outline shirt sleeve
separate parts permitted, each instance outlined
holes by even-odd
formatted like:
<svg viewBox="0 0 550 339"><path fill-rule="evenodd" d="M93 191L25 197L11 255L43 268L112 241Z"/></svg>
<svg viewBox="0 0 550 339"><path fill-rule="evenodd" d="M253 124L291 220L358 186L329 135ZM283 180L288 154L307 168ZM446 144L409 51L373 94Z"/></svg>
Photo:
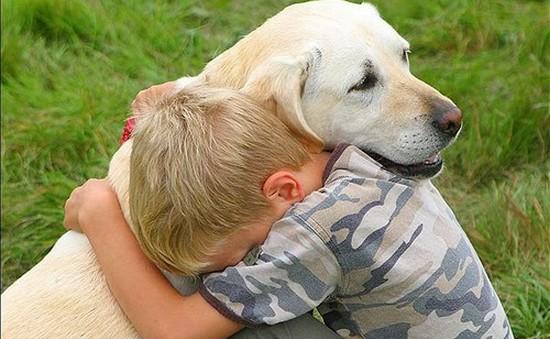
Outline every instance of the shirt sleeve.
<svg viewBox="0 0 550 339"><path fill-rule="evenodd" d="M210 274L203 278L199 291L208 302L226 317L249 326L264 324L272 325L292 319L306 313L316 307L335 291L341 279L341 271L335 256L315 232L314 233L304 220L297 216L287 216L274 224L255 264L248 266L242 262L236 266L227 268L222 272Z"/></svg>

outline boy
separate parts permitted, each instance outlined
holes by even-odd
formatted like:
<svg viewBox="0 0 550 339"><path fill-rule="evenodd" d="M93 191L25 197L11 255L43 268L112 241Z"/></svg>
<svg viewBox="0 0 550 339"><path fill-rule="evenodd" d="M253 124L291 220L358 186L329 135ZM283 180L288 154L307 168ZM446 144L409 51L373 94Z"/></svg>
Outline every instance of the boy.
<svg viewBox="0 0 550 339"><path fill-rule="evenodd" d="M259 188L270 174L283 167L296 170L311 158L326 158L326 155L309 155L303 146L294 139L287 128L274 116L254 106L250 99L224 90L204 88L191 88L174 97L156 100L173 89L173 82L160 86L156 86L139 95L132 106L140 122L133 132L133 150L131 160L130 201L133 211L133 225L137 235L142 241L142 247L160 267L189 276L195 276L200 272L218 270L240 261L250 248L262 243L271 225L253 227L257 215L278 219L293 201L304 198L287 196L295 192L288 189L288 175L283 172L271 177L270 190L277 190L281 186L280 196L290 200L274 210L269 201L280 200L277 195L265 200ZM324 339L338 336L308 314L281 326L243 331L238 337L249 338L254 336L285 338L289 332L296 338L309 338L312 334ZM157 302L154 307L143 307L134 313L121 300L121 304L141 335L159 337L159 328L143 328L139 319L167 320L157 315L167 310ZM143 302L149 295L138 277L143 271L133 273L129 270L139 266L127 264L124 268L111 271L104 266L105 275L124 273L124 278L131 278L133 301ZM96 243L90 235L92 246L102 246L111 240L122 253L131 253L117 237L116 233L109 232L109 239ZM212 166L221 167L227 172L243 173L243 163L249 163L247 175L239 178L219 176L216 171L208 171ZM78 223L76 215L70 213L70 206L74 206L80 188L67 203L66 224L74 226ZM106 222L118 218L102 210L87 214L84 207L79 214L93 218L104 217ZM210 327L210 332L201 331L197 336L215 337L219 327ZM193 283L187 280L188 285L175 287L184 294L193 289ZM108 262L124 259L124 254L107 257ZM208 313L199 311L195 308L186 308L206 317ZM113 201L103 194L97 194L103 201ZM105 258L99 249L97 256L100 262ZM116 296L118 285L112 284L111 288ZM212 252L221 245L224 251ZM214 200L209 197L214 194L202 192L216 192ZM193 335L188 327L184 334ZM301 178L305 186L309 178ZM190 160L200 156L200 162ZM314 177L319 182L320 174ZM187 184L191 187L178 187Z"/></svg>
<svg viewBox="0 0 550 339"><path fill-rule="evenodd" d="M238 330L243 325L275 324L296 318L318 306L328 326L344 337L393 338L513 337L504 311L474 251L451 211L429 181L418 182L399 177L385 170L365 153L350 145L339 145L330 156L323 154L313 156L310 161L304 156L288 168L274 168L256 188L265 204L239 226L237 219L231 219L230 233L212 234L212 241L198 238L190 225L184 233L173 232L167 239L158 234L167 230L173 218L159 219L162 214L171 215L199 198L200 204L185 212L204 216L211 211L200 208L208 205L215 213L221 184L214 189L198 189L204 196L193 195L194 184L206 176L208 181L223 175L226 183L248 178L252 167L272 159L249 145L229 139L237 131L253 140L259 139L264 127L241 120L236 128L229 112L223 102L239 101L240 109L268 120L269 115L237 93L232 92L215 104L216 118L192 126L180 120L185 130L180 139L192 134L195 144L214 144L219 147L215 163L197 148L185 149L187 171L199 173L191 182L182 183L182 173L172 171L161 177L142 177L169 189L177 198L148 212L141 212L146 203L133 202L132 218L144 250L157 265L174 271L190 274L218 269L233 263L251 248L265 240L255 264L242 263L205 277L198 293L188 297L178 295L142 253L117 208L116 197L101 183L93 183L70 199L67 206L68 227L82 229L89 237L115 296L139 332L147 336L224 337ZM187 245L206 240L206 245L192 253L178 248L188 239ZM142 143L155 135L142 132L148 122L144 120L136 126L134 146L138 143L140 132L147 136ZM227 166L234 152L242 156L243 165ZM132 173L140 165L153 170L159 163L147 167L145 158L132 165ZM182 112L182 106L167 99L165 106ZM149 116L159 119L168 111L157 108ZM221 201L238 201L238 196L221 194ZM282 128L270 120L271 132L278 134ZM218 219L211 220L217 230L223 228ZM200 101L210 96L190 93ZM203 133L205 129L223 134L218 139L215 134ZM151 143L162 155L167 153L157 144ZM165 127L173 128L177 120L171 120ZM199 133L190 133L187 128L196 128ZM158 121L152 125L157 129L163 125ZM141 286L136 296L132 287ZM109 226L109 236L102 230ZM224 240L228 247L220 247Z"/></svg>

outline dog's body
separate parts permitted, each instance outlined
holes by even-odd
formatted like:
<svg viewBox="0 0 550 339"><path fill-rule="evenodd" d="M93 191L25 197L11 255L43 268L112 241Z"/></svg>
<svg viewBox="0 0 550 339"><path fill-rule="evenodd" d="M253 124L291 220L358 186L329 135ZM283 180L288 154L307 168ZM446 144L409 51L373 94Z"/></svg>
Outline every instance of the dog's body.
<svg viewBox="0 0 550 339"><path fill-rule="evenodd" d="M428 177L435 175L442 167L437 153L452 141L460 129L460 113L451 101L410 74L407 57L408 45L378 14L375 7L328 0L290 6L209 63L200 75L178 80L179 87L197 84L238 89L253 97L277 114L296 134L313 149L330 148L339 142L349 142L375 153L391 167L413 176ZM98 337L129 338L138 336L110 293L90 245L85 236L71 231L62 236L48 255L2 294L2 336L6 338L81 337ZM128 203L129 162L131 150L131 139L117 151L111 162L108 177L118 195L126 219L130 221ZM170 277L173 284L184 293L194 290L186 279Z"/></svg>

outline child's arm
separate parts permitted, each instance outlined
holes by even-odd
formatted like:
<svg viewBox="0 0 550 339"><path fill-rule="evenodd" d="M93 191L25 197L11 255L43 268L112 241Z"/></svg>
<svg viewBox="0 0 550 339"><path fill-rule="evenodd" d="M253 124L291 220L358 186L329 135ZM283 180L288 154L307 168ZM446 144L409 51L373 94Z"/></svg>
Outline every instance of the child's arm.
<svg viewBox="0 0 550 339"><path fill-rule="evenodd" d="M104 180L90 180L72 193L65 207L66 212L65 223L66 227L77 230L82 230L89 238L113 294L128 317L141 335L147 338L224 338L238 331L242 326L221 315L197 293L188 297L181 296L142 252L123 216L117 199L109 184Z"/></svg>
<svg viewBox="0 0 550 339"><path fill-rule="evenodd" d="M252 326L267 324L274 325L293 319L312 310L337 292L342 283L342 270L334 251L338 250L329 232L324 231L319 225L311 223L302 217L304 213L296 206L281 219L274 223L258 254L256 262L252 264L241 263L227 268L223 271L209 274L203 278L199 291L204 298L223 315L237 322Z"/></svg>

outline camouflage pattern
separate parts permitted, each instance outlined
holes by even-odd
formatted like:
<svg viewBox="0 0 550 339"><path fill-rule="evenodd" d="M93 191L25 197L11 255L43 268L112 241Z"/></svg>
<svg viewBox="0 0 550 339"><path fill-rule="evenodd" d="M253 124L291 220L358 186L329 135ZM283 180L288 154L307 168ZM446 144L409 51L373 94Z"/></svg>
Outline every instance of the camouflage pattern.
<svg viewBox="0 0 550 339"><path fill-rule="evenodd" d="M415 181L396 176L386 171L374 160L353 146L338 147L333 154L326 173L325 187L308 196L303 202L296 205L281 220L274 224L255 265L240 264L204 278L199 292L215 307L230 318L248 325L273 324L289 320L318 307L327 325L343 337L376 338L513 338L510 327L501 304L476 253L452 212L430 181Z"/></svg>

